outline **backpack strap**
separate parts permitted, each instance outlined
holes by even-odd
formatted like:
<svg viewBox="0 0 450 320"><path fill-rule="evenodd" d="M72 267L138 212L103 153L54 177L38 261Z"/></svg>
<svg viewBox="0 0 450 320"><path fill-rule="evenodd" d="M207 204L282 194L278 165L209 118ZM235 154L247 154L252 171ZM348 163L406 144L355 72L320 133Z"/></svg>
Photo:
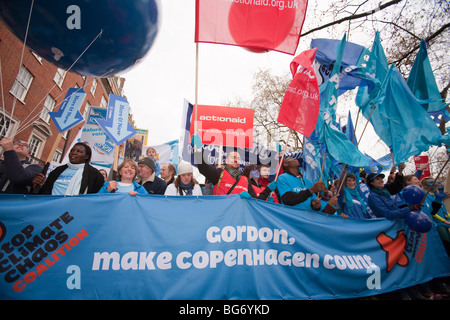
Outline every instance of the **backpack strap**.
<svg viewBox="0 0 450 320"><path fill-rule="evenodd" d="M227 195L229 195L235 187L239 182L239 181L241 177L242 176L238 176L238 177L235 182L231 187L227 193Z"/></svg>

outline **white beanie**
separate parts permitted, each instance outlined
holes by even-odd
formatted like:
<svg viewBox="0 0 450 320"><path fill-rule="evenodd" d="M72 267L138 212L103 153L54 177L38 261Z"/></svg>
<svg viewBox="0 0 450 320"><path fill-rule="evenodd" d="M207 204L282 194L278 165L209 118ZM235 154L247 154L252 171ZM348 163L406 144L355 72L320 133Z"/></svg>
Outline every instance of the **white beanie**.
<svg viewBox="0 0 450 320"><path fill-rule="evenodd" d="M177 170L177 174L180 175L186 173L193 173L193 169L192 165L188 162L187 162L184 161L179 164L178 163Z"/></svg>

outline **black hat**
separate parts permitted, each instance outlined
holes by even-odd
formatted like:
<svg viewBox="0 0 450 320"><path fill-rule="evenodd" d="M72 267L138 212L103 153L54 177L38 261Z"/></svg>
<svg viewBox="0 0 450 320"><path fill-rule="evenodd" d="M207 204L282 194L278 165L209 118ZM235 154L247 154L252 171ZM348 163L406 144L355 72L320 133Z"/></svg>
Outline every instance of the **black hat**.
<svg viewBox="0 0 450 320"><path fill-rule="evenodd" d="M147 157L143 159L138 162L138 164L143 164L150 168L154 173L155 171L155 164L153 159L149 157Z"/></svg>
<svg viewBox="0 0 450 320"><path fill-rule="evenodd" d="M372 173L368 175L366 179L367 185L369 185L370 187L371 183L375 180L375 178L379 177L383 178L386 176L383 174Z"/></svg>

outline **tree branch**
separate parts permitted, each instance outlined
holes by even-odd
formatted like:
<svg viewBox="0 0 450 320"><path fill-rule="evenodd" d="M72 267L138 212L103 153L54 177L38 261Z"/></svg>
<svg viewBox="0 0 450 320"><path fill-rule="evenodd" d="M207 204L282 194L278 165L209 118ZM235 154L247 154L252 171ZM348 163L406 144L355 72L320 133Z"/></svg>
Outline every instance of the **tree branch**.
<svg viewBox="0 0 450 320"><path fill-rule="evenodd" d="M450 23L448 23L444 25L438 30L426 38L425 39L426 43L427 43L439 35L443 32L448 28L450 27ZM408 56L420 48L420 41L418 45L417 45L408 52L404 54L401 58L393 62L396 66L399 63Z"/></svg>
<svg viewBox="0 0 450 320"><path fill-rule="evenodd" d="M346 21L353 20L361 18L372 15L373 14L378 11L380 11L390 6L398 3L402 1L400 0L393 0L381 5L377 8L366 12L354 15L351 15L340 19L326 24L310 30L302 34L301 35L301 36L305 36L316 31L324 29L334 25L339 24Z"/></svg>

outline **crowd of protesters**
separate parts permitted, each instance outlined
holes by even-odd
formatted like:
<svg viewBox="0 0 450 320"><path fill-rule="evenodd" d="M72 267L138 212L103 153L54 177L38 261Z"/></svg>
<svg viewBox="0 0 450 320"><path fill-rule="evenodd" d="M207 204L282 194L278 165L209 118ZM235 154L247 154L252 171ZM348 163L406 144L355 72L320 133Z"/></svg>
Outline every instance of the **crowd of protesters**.
<svg viewBox="0 0 450 320"><path fill-rule="evenodd" d="M404 163L392 169L386 182L384 173L367 173L363 170L351 171L345 165L339 178L333 181L310 181L304 177L304 170L297 159L287 158L280 161L279 174L276 179L270 177L270 166L251 164L240 170L241 161L239 152L235 151L228 152L222 164L214 166L206 162L198 135L193 137L194 154L199 172L206 178L204 187L200 185L194 177L193 165L183 161L176 166L170 163L160 165L156 159L156 150L151 148L144 158L137 161L126 159L119 165L115 179L108 179L106 171L97 169L90 164L92 149L83 142L76 143L69 152L69 162L54 169L47 176L42 173L42 166L29 163L29 145L23 141L12 141L8 136L0 140L0 145L3 149L3 159L0 163L0 193L15 194L79 195L90 193L127 193L131 196L152 194L170 196L190 196L238 194L244 199L254 198L330 215L339 215L343 218L366 220L376 218L397 219L405 218L410 211L420 210L431 216L448 255L450 255L450 220L443 201L450 196L443 191L442 184L430 177L421 179L423 167L411 175L403 175ZM407 204L402 195L403 189L409 185L417 185L426 191L426 201L420 204ZM428 297L433 294L428 286L416 286L413 291L402 290L404 298ZM440 282L443 291L450 294L450 287L444 282Z"/></svg>

